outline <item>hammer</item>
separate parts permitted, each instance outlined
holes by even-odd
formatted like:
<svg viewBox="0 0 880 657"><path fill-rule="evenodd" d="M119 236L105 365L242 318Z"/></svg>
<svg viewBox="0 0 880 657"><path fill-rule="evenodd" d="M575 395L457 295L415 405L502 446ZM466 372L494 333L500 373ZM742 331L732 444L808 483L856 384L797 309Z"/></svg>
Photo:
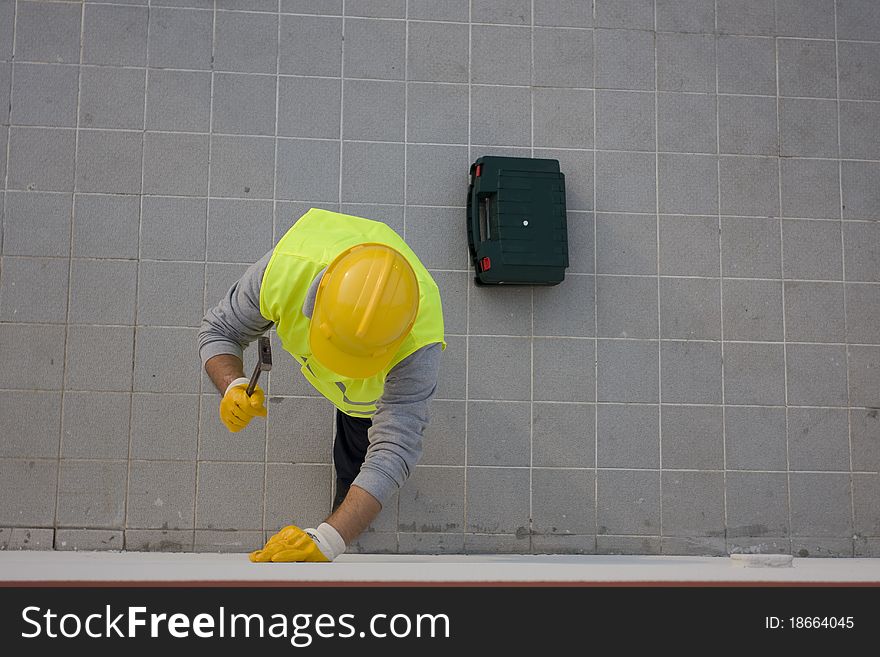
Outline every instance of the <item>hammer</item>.
<svg viewBox="0 0 880 657"><path fill-rule="evenodd" d="M270 339L267 337L260 337L258 343L258 360L251 377L246 392L248 396L252 395L261 372L267 372L271 370L272 365L271 348Z"/></svg>

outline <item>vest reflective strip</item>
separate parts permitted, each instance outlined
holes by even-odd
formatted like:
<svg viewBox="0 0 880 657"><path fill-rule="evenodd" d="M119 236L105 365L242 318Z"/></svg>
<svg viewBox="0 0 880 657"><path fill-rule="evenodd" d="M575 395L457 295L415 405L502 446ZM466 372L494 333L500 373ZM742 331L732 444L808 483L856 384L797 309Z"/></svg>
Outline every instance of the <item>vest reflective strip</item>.
<svg viewBox="0 0 880 657"><path fill-rule="evenodd" d="M345 386L340 382L335 382L336 386L341 390L343 396L343 400L347 403L354 405L365 406L377 406L378 398L372 401L364 402L355 401L348 398L346 394L347 390Z"/></svg>
<svg viewBox="0 0 880 657"><path fill-rule="evenodd" d="M379 400L378 398L372 401L364 402L352 400L347 397L347 389L342 382L334 382L341 392L343 397L343 401L348 404L360 406L376 406ZM318 378L314 371L311 368L308 363L304 363L305 368L314 376Z"/></svg>

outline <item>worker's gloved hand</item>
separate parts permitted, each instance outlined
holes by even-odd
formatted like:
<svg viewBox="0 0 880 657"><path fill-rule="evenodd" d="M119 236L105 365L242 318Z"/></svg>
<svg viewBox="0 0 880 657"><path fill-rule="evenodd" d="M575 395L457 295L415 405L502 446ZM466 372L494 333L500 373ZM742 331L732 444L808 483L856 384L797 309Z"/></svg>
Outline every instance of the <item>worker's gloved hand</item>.
<svg viewBox="0 0 880 657"><path fill-rule="evenodd" d="M220 418L230 432L237 432L246 427L252 418L257 416L264 417L268 414L264 405L265 397L264 393L260 387L256 386L252 395L248 396L246 390L249 380L242 377L231 382L227 388L220 404Z"/></svg>
<svg viewBox="0 0 880 657"><path fill-rule="evenodd" d="M343 539L336 529L327 523L323 523L316 528L308 528L304 530L292 525L283 528L269 539L263 549L250 553L250 561L255 562L330 562L345 551L346 547Z"/></svg>

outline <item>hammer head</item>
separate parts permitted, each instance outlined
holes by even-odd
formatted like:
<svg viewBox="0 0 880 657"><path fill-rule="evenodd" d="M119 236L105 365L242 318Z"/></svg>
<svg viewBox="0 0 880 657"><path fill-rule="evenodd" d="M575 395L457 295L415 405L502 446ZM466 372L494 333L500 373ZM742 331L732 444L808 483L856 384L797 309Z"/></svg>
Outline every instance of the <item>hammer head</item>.
<svg viewBox="0 0 880 657"><path fill-rule="evenodd" d="M272 364L271 348L270 339L267 337L260 337L258 346L259 354L259 367L261 371L266 372L271 370Z"/></svg>

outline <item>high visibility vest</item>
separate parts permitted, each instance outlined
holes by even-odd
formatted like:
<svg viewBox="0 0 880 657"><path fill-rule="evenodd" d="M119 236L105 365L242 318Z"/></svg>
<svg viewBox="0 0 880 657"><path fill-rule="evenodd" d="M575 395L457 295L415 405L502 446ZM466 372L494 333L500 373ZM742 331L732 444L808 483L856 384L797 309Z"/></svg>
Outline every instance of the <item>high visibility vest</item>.
<svg viewBox="0 0 880 657"><path fill-rule="evenodd" d="M303 375L320 393L346 414L358 417L369 417L374 414L383 392L385 379L390 370L402 360L424 346L438 342L445 348L441 301L437 286L427 270L404 241L388 225L366 219L313 208L300 218L277 243L264 274L260 291L260 313L268 320L273 322L284 349L300 363ZM310 319L303 314L303 306L308 289L320 271L328 266L337 255L354 245L367 242L380 243L391 246L402 254L413 268L419 284L419 309L413 328L386 368L370 378L352 379L341 376L324 367L313 358L309 342Z"/></svg>

